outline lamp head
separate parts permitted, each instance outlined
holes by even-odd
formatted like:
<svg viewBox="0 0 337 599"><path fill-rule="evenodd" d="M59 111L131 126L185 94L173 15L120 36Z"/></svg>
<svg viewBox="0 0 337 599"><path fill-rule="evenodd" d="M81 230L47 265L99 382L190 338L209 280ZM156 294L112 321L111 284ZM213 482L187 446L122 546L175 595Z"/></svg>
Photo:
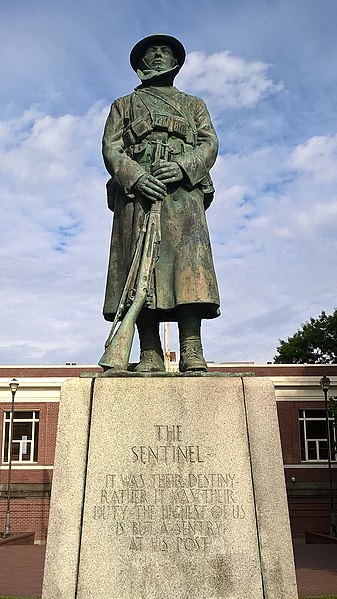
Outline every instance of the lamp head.
<svg viewBox="0 0 337 599"><path fill-rule="evenodd" d="M10 388L13 394L14 393L15 393L19 385L19 383L14 377L9 384Z"/></svg>
<svg viewBox="0 0 337 599"><path fill-rule="evenodd" d="M320 379L320 385L323 391L328 391L330 386L330 382L331 382L329 377L325 375Z"/></svg>

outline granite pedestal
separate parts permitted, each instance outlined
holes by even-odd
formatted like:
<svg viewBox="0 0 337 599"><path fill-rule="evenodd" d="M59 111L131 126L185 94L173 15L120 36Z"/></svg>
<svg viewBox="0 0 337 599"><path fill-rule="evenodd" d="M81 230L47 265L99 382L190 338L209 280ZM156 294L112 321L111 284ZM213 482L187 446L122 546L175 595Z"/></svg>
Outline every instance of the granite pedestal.
<svg viewBox="0 0 337 599"><path fill-rule="evenodd" d="M43 592L43 599L251 599L297 599L297 594L274 391L271 381L251 377L233 378L219 376L177 377L70 379L62 386L59 423Z"/></svg>

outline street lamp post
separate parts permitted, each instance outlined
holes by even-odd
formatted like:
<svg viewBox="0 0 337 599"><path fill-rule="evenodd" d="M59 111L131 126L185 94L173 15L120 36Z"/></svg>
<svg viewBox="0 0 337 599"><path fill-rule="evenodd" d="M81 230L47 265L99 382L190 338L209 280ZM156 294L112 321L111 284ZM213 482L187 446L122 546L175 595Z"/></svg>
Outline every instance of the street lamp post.
<svg viewBox="0 0 337 599"><path fill-rule="evenodd" d="M328 392L330 385L330 378L324 375L320 380L320 385L322 389L324 394L325 404L325 410L326 426L328 458L329 482L330 506L330 536L336 536L336 528L334 518L334 508L333 485L332 473L331 454L331 439L329 421L328 396Z"/></svg>
<svg viewBox="0 0 337 599"><path fill-rule="evenodd" d="M9 384L11 391L12 396L11 409L11 415L9 431L8 459L9 463L8 471L7 494L7 498L6 521L5 526L3 534L3 538L7 538L11 535L10 522L10 512L11 490L11 481L12 459L12 441L13 437L14 415L14 405L16 392L18 388L19 384L16 379L12 379L12 380Z"/></svg>

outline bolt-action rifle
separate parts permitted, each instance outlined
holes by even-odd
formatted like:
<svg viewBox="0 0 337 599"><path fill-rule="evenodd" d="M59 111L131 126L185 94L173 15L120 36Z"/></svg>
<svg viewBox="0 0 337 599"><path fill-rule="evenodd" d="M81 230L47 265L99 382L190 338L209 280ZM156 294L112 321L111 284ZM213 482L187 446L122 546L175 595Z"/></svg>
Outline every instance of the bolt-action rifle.
<svg viewBox="0 0 337 599"><path fill-rule="evenodd" d="M151 284L156 262L159 256L159 248L161 240L161 224L160 220L162 201L156 201L152 203L150 211L145 216L144 223L139 236L131 265L108 337L105 344L105 350L98 364L105 370L112 369L116 371L127 370L134 334L135 327L138 316L146 301L147 297L151 291ZM167 132L159 133L156 141L152 142L155 146L153 166L168 158Z"/></svg>

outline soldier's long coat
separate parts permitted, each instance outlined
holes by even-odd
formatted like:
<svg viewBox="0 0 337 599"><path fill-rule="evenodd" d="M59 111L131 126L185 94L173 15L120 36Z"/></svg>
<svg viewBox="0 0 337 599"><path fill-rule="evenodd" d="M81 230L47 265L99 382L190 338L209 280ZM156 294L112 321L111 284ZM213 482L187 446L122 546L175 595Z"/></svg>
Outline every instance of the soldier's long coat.
<svg viewBox="0 0 337 599"><path fill-rule="evenodd" d="M216 158L218 147L217 138L204 102L200 99L183 93L172 87L151 87L118 99L112 105L106 124L103 139L103 155L106 167L112 178L113 189L110 193L110 208L114 210L113 228L104 307L103 312L106 320L113 320L127 275L145 212L149 210L150 202L135 192L134 185L141 175L150 170L126 147L125 132L127 124L142 117L149 119L148 103L152 112L169 115L188 114L189 128L194 129L195 143L184 143L184 152L171 158L179 164L184 174L183 180L175 184L168 185L168 193L163 202L161 216L161 234L160 255L155 268L155 303L149 306L159 310L159 320L175 320L175 309L178 305L196 303L201 307L202 318L213 318L219 315L219 297L204 207L204 193L200 184L207 175ZM146 105L142 102L142 98L146 92Z"/></svg>

